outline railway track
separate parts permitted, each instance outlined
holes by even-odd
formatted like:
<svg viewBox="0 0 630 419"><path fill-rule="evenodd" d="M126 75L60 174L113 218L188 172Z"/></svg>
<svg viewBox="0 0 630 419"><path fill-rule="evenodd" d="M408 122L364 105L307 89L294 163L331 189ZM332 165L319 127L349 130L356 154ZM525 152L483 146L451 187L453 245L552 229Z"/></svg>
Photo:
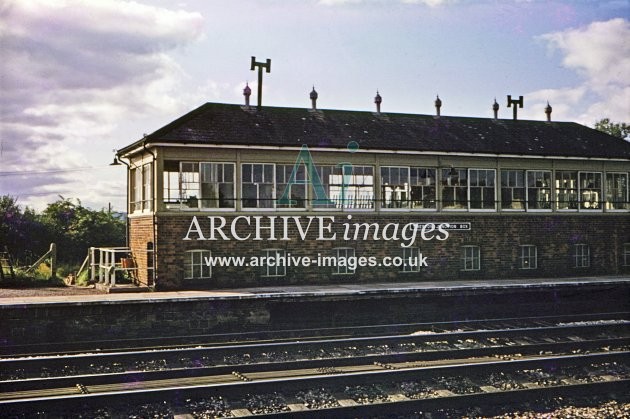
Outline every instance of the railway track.
<svg viewBox="0 0 630 419"><path fill-rule="evenodd" d="M349 338L365 336L385 336L395 334L406 334L421 330L439 333L449 331L462 330L503 329L554 325L584 322L605 321L630 318L630 312L614 312L610 313L596 313L568 315L471 320L373 325L356 325L348 327L332 327L301 329L285 329L253 332L219 333L208 335L195 335L159 337L147 337L139 339L95 340L80 341L69 343L43 343L24 345L12 345L5 341L0 348L0 357L28 357L64 354L80 354L88 352L104 353L109 352L140 350L161 350L169 348L180 348L184 346L212 346L230 344L270 343L343 338Z"/></svg>
<svg viewBox="0 0 630 419"><path fill-rule="evenodd" d="M567 322L562 319L521 321L506 328L507 323L486 321L481 330L450 329L439 332L422 330L404 335L325 339L290 342L249 343L190 348L22 358L7 358L0 360L1 372L22 371L22 375L0 381L0 411L9 413L50 411L54 413L90 409L116 410L121 400L134 406L156 403L170 412L186 413L210 405L222 411L219 415L280 414L287 411L294 415L366 416L390 412L411 412L448 406L485 405L542 397L610 393L629 394L630 368L627 363L630 345L629 321L612 319ZM105 359L121 368L115 372L85 373L82 369ZM41 377L42 368L46 368L47 377Z"/></svg>
<svg viewBox="0 0 630 419"><path fill-rule="evenodd" d="M553 396L570 397L587 394L610 393L627 394L630 389L630 371L625 363L630 353L624 351L592 354L532 357L516 360L462 360L444 365L427 366L410 363L392 363L385 366L357 366L351 369L317 370L287 370L280 376L273 372L264 372L215 376L210 382L193 381L185 385L181 382L167 380L157 386L153 381L119 388L104 386L96 393L90 393L89 387L78 395L50 395L2 402L3 412L49 412L53 417L84 409L102 409L120 404L137 405L169 401L171 412L184 414L188 405L196 400L226 400L226 414L238 415L287 413L306 417L329 416L367 416L386 413L406 413L436 409L446 406L450 408L491 405ZM302 394L316 388L329 395L330 403L319 409L307 409L304 402L296 403ZM253 394L265 400L258 410L252 407ZM503 381L497 381L497 376L505 377ZM582 374L574 374L577 367Z"/></svg>

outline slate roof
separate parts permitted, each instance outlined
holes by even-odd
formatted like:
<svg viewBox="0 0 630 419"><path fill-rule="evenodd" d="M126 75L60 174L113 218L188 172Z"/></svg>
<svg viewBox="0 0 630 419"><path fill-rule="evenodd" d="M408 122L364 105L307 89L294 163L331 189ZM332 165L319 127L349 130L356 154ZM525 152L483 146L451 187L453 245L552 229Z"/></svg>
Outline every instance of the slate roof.
<svg viewBox="0 0 630 419"><path fill-rule="evenodd" d="M146 139L148 145L154 142L165 143L234 145L299 146L306 144L310 147L337 148L345 149L350 141L356 141L362 149L504 154L529 156L580 157L630 159L630 142L609 135L574 122L555 122L443 116L438 118L428 115L385 113L378 115L372 112L335 110L313 111L303 108L264 107L259 111L232 104L207 103L118 152L122 155L143 143Z"/></svg>

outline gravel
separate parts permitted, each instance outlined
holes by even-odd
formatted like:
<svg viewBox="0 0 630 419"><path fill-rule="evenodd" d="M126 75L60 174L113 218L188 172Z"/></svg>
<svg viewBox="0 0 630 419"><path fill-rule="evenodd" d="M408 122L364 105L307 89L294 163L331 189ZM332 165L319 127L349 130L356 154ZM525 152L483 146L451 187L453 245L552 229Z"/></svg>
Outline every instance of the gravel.
<svg viewBox="0 0 630 419"><path fill-rule="evenodd" d="M363 404L368 404L387 401L388 397L386 393L377 385L371 385L345 386L344 393L349 397L358 403Z"/></svg>
<svg viewBox="0 0 630 419"><path fill-rule="evenodd" d="M404 395L409 398L414 399L422 399L436 397L437 395L434 389L427 385L422 382L414 381L405 381L398 384L398 390Z"/></svg>
<svg viewBox="0 0 630 419"><path fill-rule="evenodd" d="M110 364L90 364L89 369L89 374L93 374L118 373L126 371L121 363L112 363Z"/></svg>
<svg viewBox="0 0 630 419"><path fill-rule="evenodd" d="M557 386L562 384L560 379L555 375L546 372L541 369L534 369L530 370L523 370L518 373L523 377L523 378L540 386Z"/></svg>
<svg viewBox="0 0 630 419"><path fill-rule="evenodd" d="M198 400L187 400L185 406L186 408L194 419L210 419L218 417L231 417L230 408L229 404L224 398L219 396L220 397L211 397Z"/></svg>
<svg viewBox="0 0 630 419"><path fill-rule="evenodd" d="M513 375L509 373L499 372L493 372L488 375L481 378L490 385L505 391L510 390L522 389L526 387L519 382Z"/></svg>
<svg viewBox="0 0 630 419"><path fill-rule="evenodd" d="M339 404L337 400L330 392L323 388L320 388L297 393L296 398L302 402L307 408L312 409L318 409L329 408L339 406Z"/></svg>
<svg viewBox="0 0 630 419"><path fill-rule="evenodd" d="M468 378L466 377L438 377L435 381L442 387L454 393L459 394L465 394L478 393L482 390Z"/></svg>
<svg viewBox="0 0 630 419"><path fill-rule="evenodd" d="M56 287L39 287L17 288L0 288L0 299L5 298L33 297L50 296L81 295L102 294L102 292L95 289L94 286L83 287L77 286L58 286Z"/></svg>
<svg viewBox="0 0 630 419"><path fill-rule="evenodd" d="M135 361L133 369L139 371L157 371L164 370L168 369L168 364L166 360L162 359L157 360L141 361Z"/></svg>
<svg viewBox="0 0 630 419"><path fill-rule="evenodd" d="M572 406L564 407L545 412L527 411L519 411L493 416L494 419L505 418L526 418L565 419L569 418L582 419L603 419L630 418L630 403L620 403L616 401L610 401L593 407L582 407Z"/></svg>
<svg viewBox="0 0 630 419"><path fill-rule="evenodd" d="M130 407L114 414L113 417L124 417L128 419L174 419L174 413L168 403L164 402L162 403L158 403L146 404Z"/></svg>
<svg viewBox="0 0 630 419"><path fill-rule="evenodd" d="M246 407L254 414L270 414L289 411L287 404L283 396L277 393L271 393L273 394L252 395L246 396Z"/></svg>

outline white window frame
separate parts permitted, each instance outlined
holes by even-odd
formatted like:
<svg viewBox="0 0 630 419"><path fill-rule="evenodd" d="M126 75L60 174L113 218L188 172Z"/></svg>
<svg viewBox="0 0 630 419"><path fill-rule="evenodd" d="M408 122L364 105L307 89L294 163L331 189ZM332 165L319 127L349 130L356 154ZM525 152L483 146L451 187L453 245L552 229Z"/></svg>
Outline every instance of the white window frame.
<svg viewBox="0 0 630 419"><path fill-rule="evenodd" d="M211 251L206 249L194 249L185 251L184 270L184 279L188 280L207 279L212 279L212 267L204 262L206 257L211 257ZM196 266L200 268L201 276L195 276L194 267ZM200 260L194 260L197 255Z"/></svg>
<svg viewBox="0 0 630 419"><path fill-rule="evenodd" d="M499 201L501 211L512 212L524 212L527 208L527 174L525 170L519 169L500 169L500 176L498 190L500 190L501 198ZM513 199L513 191L521 188L523 193L522 204L522 208L514 208L504 207L503 202L505 198L503 189L510 190L510 198L512 198L512 203L520 201ZM512 185L511 174L516 173L515 185ZM518 176L519 172L521 176L522 185L518 187ZM505 173L507 176L507 184L503 185L503 179Z"/></svg>
<svg viewBox="0 0 630 419"><path fill-rule="evenodd" d="M573 254L574 262L574 268L590 268L590 246L587 244L580 243L574 245L574 256Z"/></svg>
<svg viewBox="0 0 630 419"><path fill-rule="evenodd" d="M142 166L142 210L151 212L152 208L152 181L153 183L152 175L152 165L153 164L149 163Z"/></svg>
<svg viewBox="0 0 630 419"><path fill-rule="evenodd" d="M152 163L147 163L145 164L141 164L131 169L131 189L130 212L133 213L152 212Z"/></svg>
<svg viewBox="0 0 630 419"><path fill-rule="evenodd" d="M296 167L304 169L304 178L301 180L296 172L296 183L291 184L287 183L290 178L292 171L296 166L295 164L277 163L275 170L275 196L276 194L275 203L276 209L280 210L303 211L310 209L311 205L309 197L309 191L311 182L309 180L309 175L307 166L303 164ZM278 204L278 202L281 198L287 185L290 185L291 190L295 187L300 187L304 189L304 206L291 206L287 204ZM288 178L283 179L286 182L280 182L280 172L286 168L290 168ZM291 194L287 199L292 200ZM304 182L303 184L297 182ZM280 185L284 185L281 188Z"/></svg>
<svg viewBox="0 0 630 419"><path fill-rule="evenodd" d="M375 203L376 194L375 175L375 170L374 166L368 165L360 165L348 164L341 168L341 174L332 176L341 176L341 183L328 183L328 191L332 196L331 188L340 188L345 198L339 203L335 203L335 207L343 211L374 211L376 206ZM351 167L352 173L348 175L343 174L345 167ZM361 191L365 189L369 191L367 197L362 196ZM350 177L351 182L345 185L345 175ZM371 175L363 173L365 169L371 169L372 173ZM371 177L371 183L366 183L366 177ZM362 173L356 173L357 169L361 169ZM355 192L360 192L358 197ZM333 199L330 195L328 199Z"/></svg>
<svg viewBox="0 0 630 419"><path fill-rule="evenodd" d="M400 272L405 273L416 273L420 272L420 249L417 247L409 247L405 248L402 248L402 253L403 263ZM415 258L416 262L415 266L410 264L410 258Z"/></svg>
<svg viewBox="0 0 630 419"><path fill-rule="evenodd" d="M212 161L208 162L199 162L199 186L200 196L198 205L200 210L205 211L234 211L236 208L236 202L237 198L235 193L236 189L235 185L236 179L236 165L232 162L223 162ZM221 184L231 184L232 190L232 206L219 207L204 206L204 202L208 202L203 192L204 184L215 184L217 189L217 193L220 193ZM221 181L212 182L204 181L204 167L202 167L208 165L216 165L220 167L221 173ZM225 171L225 166L232 166L232 182L226 182L224 177ZM217 200L217 205L220 205L220 199Z"/></svg>
<svg viewBox="0 0 630 419"><path fill-rule="evenodd" d="M180 201L179 178L180 168L179 161L168 161L170 166L177 163L177 171L170 170L166 170L166 161L164 164L162 176L163 180L162 197L162 201L167 209L180 209L181 205Z"/></svg>
<svg viewBox="0 0 630 419"><path fill-rule="evenodd" d="M351 270L347 263L345 266L340 266L339 262L340 258L346 258L355 257L355 249L350 247L338 247L333 249L334 256L335 260L335 266L333 271L333 275L354 275L357 269Z"/></svg>
<svg viewBox="0 0 630 419"><path fill-rule="evenodd" d="M469 182L468 177L469 173L467 168L459 168L442 168L439 181L440 183L439 189L440 209L445 212L454 211L469 211ZM453 204L459 204L458 196L458 192L463 190L466 196L464 205L460 207L455 206L451 207L445 207L445 195L444 193L446 188L452 188L454 194L453 199ZM457 172L457 185L452 185L452 180L451 171ZM465 185L461 185L461 173L465 173L466 177Z"/></svg>
<svg viewBox="0 0 630 419"><path fill-rule="evenodd" d="M201 188L199 162L185 161L180 161L179 164L178 187L179 193L180 209L185 210L199 211L199 201L198 199L201 193ZM184 170L185 165L192 165L192 170ZM196 205L191 206L193 197L196 201ZM191 185L191 188L185 188L185 185Z"/></svg>
<svg viewBox="0 0 630 419"><path fill-rule="evenodd" d="M437 211L437 169L430 167L385 165L380 167L379 173L380 197L380 207L382 211L390 211L394 212L401 211ZM406 194L406 199L402 200L391 200L391 202L400 202L403 204L399 207L387 207L385 188L389 186L392 190L387 192L391 194L402 193ZM388 177L391 180L391 169L397 169L403 173L406 171L406 182L389 182L385 185L385 176L383 176L384 171L388 171ZM421 182L418 176L413 176L414 172L418 173L423 170L427 174L432 174L433 176L423 178L425 182ZM418 199L414 199L414 190L420 191L422 196ZM402 186L402 190L391 188L391 185ZM424 198L427 197L429 205L424 207ZM433 191L433 197L428 193L432 187Z"/></svg>
<svg viewBox="0 0 630 419"><path fill-rule="evenodd" d="M538 268L537 263L537 245L521 245L520 248L519 265L519 269L524 270L532 270Z"/></svg>
<svg viewBox="0 0 630 419"><path fill-rule="evenodd" d="M555 207L554 202L554 188L552 188L554 177L551 170L526 170L525 184L526 200L525 204L527 212L552 212ZM530 208L530 189L534 189L541 194L547 194L548 201L535 201L538 202L548 202L549 208ZM530 186L529 182L530 178L530 175L537 176L539 175L543 175L543 180L547 174L548 185L539 186L537 185ZM536 183L537 178L533 179Z"/></svg>
<svg viewBox="0 0 630 419"><path fill-rule="evenodd" d="M481 257L480 246L474 245L463 245L461 251L461 259L463 264L462 271L481 271Z"/></svg>
<svg viewBox="0 0 630 419"><path fill-rule="evenodd" d="M381 210L386 211L408 211L411 207L411 193L410 170L409 166L380 166L379 174L380 176L380 200ZM392 169L397 169L401 174L406 171L406 182L402 183L403 187L402 191L395 189L388 192L391 194L401 193L405 194L406 198L407 199L401 200L390 199L392 203L398 202L402 203L400 207L388 207L386 201L385 188L389 187L392 189L390 184L397 186L401 185L401 183L394 183L392 182L385 184L383 173L386 169L389 172L387 177L391 177L391 173Z"/></svg>
<svg viewBox="0 0 630 419"><path fill-rule="evenodd" d="M131 209L130 207L131 213L142 212L142 189L143 185L142 176L142 166L138 166L132 169L131 177L132 183L131 194L132 198L130 203Z"/></svg>
<svg viewBox="0 0 630 419"><path fill-rule="evenodd" d="M578 199L579 203L578 207L580 211L597 212L602 212L604 204L603 185L604 181L602 172L584 171L578 171ZM594 187L592 188L582 188L583 175L587 181L592 174L593 180L597 180L597 176L599 176L599 188ZM596 207L590 208L592 200L593 199L585 200L586 194L592 194L595 193L595 201ZM592 196L588 195L591 199Z"/></svg>
<svg viewBox="0 0 630 419"><path fill-rule="evenodd" d="M286 251L283 249L264 249L262 251L265 262L263 266L262 265L263 271L261 277L267 278L272 277L286 277ZM278 256L284 257L285 262L281 265L277 265L278 260ZM268 263L269 258L275 258L274 266L270 266Z"/></svg>
<svg viewBox="0 0 630 419"><path fill-rule="evenodd" d="M409 175L410 183L410 209L413 211L436 211L438 207L438 202L437 197L439 184L438 183L438 170L434 167L411 166ZM433 188L433 199L432 197L433 206L426 207L422 206L414 207L414 201L412 197L414 188L418 187L421 188L424 193L425 188ZM429 180L429 184L415 183L414 185L413 181L414 177L411 170L419 170L432 171L433 177L428 177L424 179L432 179L432 184L430 180ZM429 203L431 200L429 197Z"/></svg>
<svg viewBox="0 0 630 419"><path fill-rule="evenodd" d="M604 181L604 209L608 212L625 212L630 211L629 193L630 193L629 177L628 173L624 172L607 172ZM612 197L609 190L610 189L618 190L620 188L609 188L609 177L612 177L614 183L615 177L625 177L625 188L622 189L624 196L622 197L623 201L622 208L612 208L615 202L608 199Z"/></svg>
<svg viewBox="0 0 630 419"><path fill-rule="evenodd" d="M276 168L274 163L249 162L245 162L240 164L240 195L241 209L244 211L274 211L276 208ZM261 201L259 184L252 181L245 182L243 170L247 165L252 166L252 177L253 175L253 166L263 166L263 177L265 171L264 166L272 166L272 178L270 182L265 178L261 184L266 185L271 184L272 187L270 200L272 205L268 207L259 207ZM247 207L244 205L245 201L243 191L245 184L252 184L257 185L256 202L256 207Z"/></svg>
<svg viewBox="0 0 630 419"><path fill-rule="evenodd" d="M496 169L472 168L468 168L467 191L467 195L468 207L469 211L474 212L497 212L497 184ZM477 188L481 188L481 202L485 202L483 194L484 190L491 188L488 186L483 186L475 185L473 186L471 182L472 178L472 172L477 172L478 176L480 172L492 172L493 176L493 183L492 187L493 191L493 208L473 208L472 205L471 195L471 191L473 187ZM486 177L487 180L487 173L485 173ZM477 175L477 180L479 178Z"/></svg>
<svg viewBox="0 0 630 419"><path fill-rule="evenodd" d="M555 207L558 212L575 212L579 210L580 206L579 183L579 172L576 170L556 170L554 174L555 198ZM567 202L568 208L561 208L559 198L561 190L571 190L570 194L575 193L575 201L565 200L562 202ZM559 176L563 176L562 181L574 181L576 185L569 184L566 188L561 185L560 182ZM567 175L575 175L575 178L568 177L564 177L565 173ZM570 208L571 204L575 205L575 208Z"/></svg>

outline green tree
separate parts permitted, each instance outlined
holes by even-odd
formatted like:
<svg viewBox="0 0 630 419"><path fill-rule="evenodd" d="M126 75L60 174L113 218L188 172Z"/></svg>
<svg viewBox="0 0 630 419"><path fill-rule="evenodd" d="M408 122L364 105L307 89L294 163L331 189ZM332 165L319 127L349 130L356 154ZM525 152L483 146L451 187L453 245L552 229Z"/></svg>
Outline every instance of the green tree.
<svg viewBox="0 0 630 419"><path fill-rule="evenodd" d="M123 246L125 242L125 222L118 219L103 210L95 211L82 206L79 200L74 201L60 196L59 200L47 206L42 215L42 221L47 227L49 233L58 246L58 257L60 261L68 263L80 263L87 253L87 249L92 246Z"/></svg>
<svg viewBox="0 0 630 419"><path fill-rule="evenodd" d="M616 137L627 140L630 140L630 125L623 123L615 123L611 122L609 118L605 118L598 121L594 124L595 129Z"/></svg>
<svg viewBox="0 0 630 419"><path fill-rule="evenodd" d="M82 206L80 201L62 197L58 200L48 205L40 215L28 208L22 211L15 198L8 196L0 196L0 248L7 246L12 255L22 264L27 265L46 252L52 242L57 244L59 262L70 264L79 264L86 255L89 247L112 246L123 246L125 242L125 221L118 219L110 213L103 210L95 211Z"/></svg>
<svg viewBox="0 0 630 419"><path fill-rule="evenodd" d="M5 245L12 255L19 263L26 264L33 261L33 258L42 253L47 249L47 233L44 225L40 222L39 218L35 212L27 207L23 211L17 203L17 199L8 195L0 196L0 248L4 249Z"/></svg>

